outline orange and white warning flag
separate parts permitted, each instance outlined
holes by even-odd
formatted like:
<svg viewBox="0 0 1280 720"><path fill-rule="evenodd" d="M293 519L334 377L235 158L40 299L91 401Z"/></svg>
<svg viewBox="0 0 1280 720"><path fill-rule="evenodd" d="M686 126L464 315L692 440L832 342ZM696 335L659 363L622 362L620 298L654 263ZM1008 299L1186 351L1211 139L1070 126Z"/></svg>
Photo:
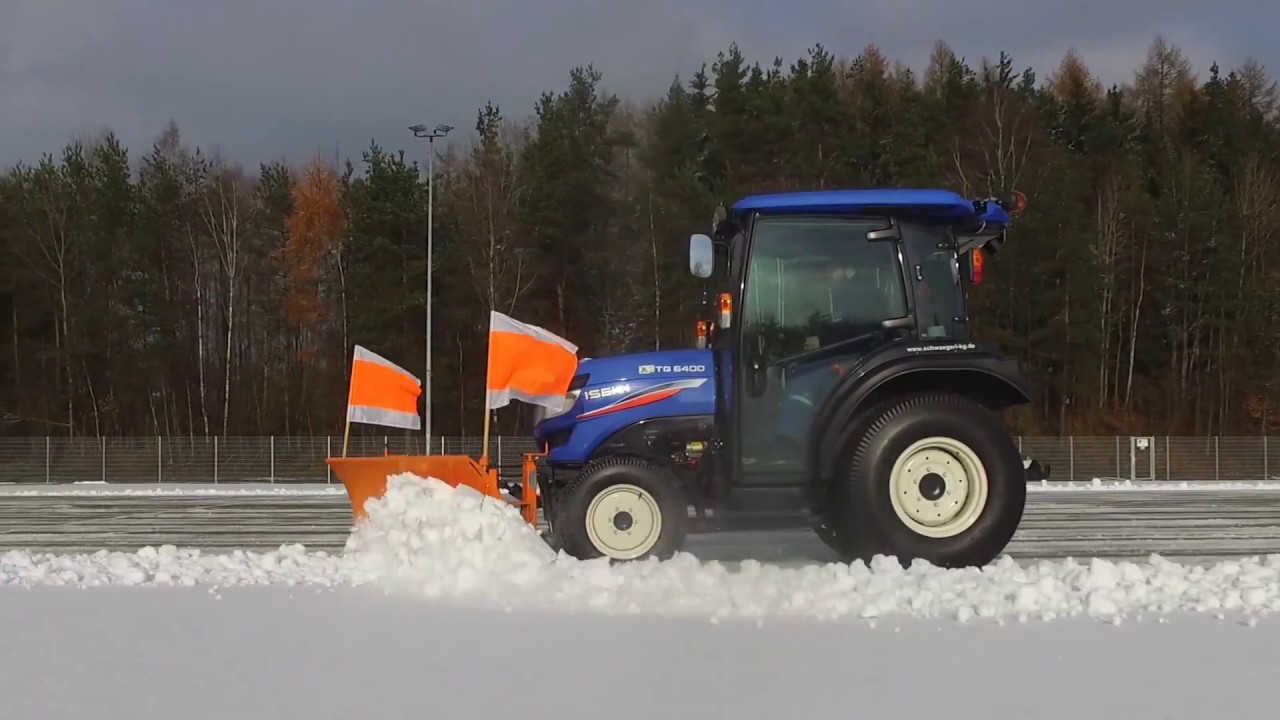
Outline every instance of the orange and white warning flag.
<svg viewBox="0 0 1280 720"><path fill-rule="evenodd" d="M411 429L420 429L421 419L417 410L417 400L421 392L421 380L399 366L361 346L355 346L349 391L347 421Z"/></svg>
<svg viewBox="0 0 1280 720"><path fill-rule="evenodd" d="M505 406L513 399L558 410L562 404L577 367L576 345L540 327L519 322L501 313L491 311L486 392L486 407L491 410Z"/></svg>

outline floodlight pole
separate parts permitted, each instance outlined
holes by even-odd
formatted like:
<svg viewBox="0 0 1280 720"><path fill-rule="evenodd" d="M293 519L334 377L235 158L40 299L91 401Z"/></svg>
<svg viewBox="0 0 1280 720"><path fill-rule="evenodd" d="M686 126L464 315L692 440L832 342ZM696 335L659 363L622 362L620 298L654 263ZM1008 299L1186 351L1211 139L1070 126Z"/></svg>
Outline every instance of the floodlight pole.
<svg viewBox="0 0 1280 720"><path fill-rule="evenodd" d="M433 228L434 160L434 140L447 135L453 128L447 125L442 124L429 131L424 125L414 125L409 128L415 136L428 138L429 147L428 156L428 223L425 273L426 277L425 292L426 321L425 328L426 337L425 366L425 376L423 381L425 454L432 454L431 444L432 372L432 324Z"/></svg>

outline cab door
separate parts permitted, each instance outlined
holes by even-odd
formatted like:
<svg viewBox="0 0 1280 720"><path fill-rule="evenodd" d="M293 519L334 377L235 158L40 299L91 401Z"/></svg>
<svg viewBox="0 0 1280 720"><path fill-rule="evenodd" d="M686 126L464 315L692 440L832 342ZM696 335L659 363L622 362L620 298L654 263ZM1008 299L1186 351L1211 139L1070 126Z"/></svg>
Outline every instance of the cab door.
<svg viewBox="0 0 1280 720"><path fill-rule="evenodd" d="M867 232L886 226L884 219L820 216L760 217L754 224L743 276L743 291L734 310L737 340L733 392L738 485L759 487L793 485L809 477L809 437L813 415L846 366L861 353L856 343L825 354L830 345L874 334L883 320L907 314L902 271L895 242L867 240Z"/></svg>

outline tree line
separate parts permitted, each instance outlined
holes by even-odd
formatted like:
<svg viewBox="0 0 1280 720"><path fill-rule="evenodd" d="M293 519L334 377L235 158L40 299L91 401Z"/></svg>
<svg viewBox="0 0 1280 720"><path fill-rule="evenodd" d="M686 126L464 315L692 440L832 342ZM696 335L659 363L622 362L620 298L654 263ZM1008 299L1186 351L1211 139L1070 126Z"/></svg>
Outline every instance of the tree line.
<svg viewBox="0 0 1280 720"><path fill-rule="evenodd" d="M789 64L750 62L733 46L649 105L626 102L609 93L593 66L575 68L563 89L541 95L529 123L516 123L492 103L478 110L468 142L437 146L434 198L433 426L440 435L476 434L481 428L488 310L546 326L579 344L584 356L689 346L698 296L686 269L686 237L709 229L714 206L750 192L866 186L943 186L974 198L1020 189L1030 204L971 300L974 331L1019 359L1035 388L1035 404L1013 415L1022 434L1257 433L1273 427L1271 389L1280 379L1280 117L1277 86L1256 61L1198 78L1180 48L1157 37L1130 81L1105 88L1073 51L1043 80L1006 54L971 65L940 42L919 76L871 46L849 59L817 46ZM357 162L319 156L299 168L279 160L248 169L187 144L172 123L145 153L130 153L110 131L10 169L0 186L0 435L340 433L351 347L363 344L420 374L424 361L427 183L418 162L372 143ZM496 432L521 432L528 420L515 408L498 414Z"/></svg>

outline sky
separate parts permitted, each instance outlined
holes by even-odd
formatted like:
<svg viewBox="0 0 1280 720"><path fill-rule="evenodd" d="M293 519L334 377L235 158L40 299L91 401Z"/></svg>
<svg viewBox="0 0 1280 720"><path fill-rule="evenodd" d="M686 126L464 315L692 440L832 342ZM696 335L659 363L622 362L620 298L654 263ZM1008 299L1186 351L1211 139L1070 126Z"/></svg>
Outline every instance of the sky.
<svg viewBox="0 0 1280 720"><path fill-rule="evenodd" d="M875 42L888 57L921 70L940 38L976 67L981 57L1010 52L1017 68L1032 66L1043 79L1073 46L1104 83L1129 81L1157 34L1180 46L1202 78L1214 60L1227 70L1251 56L1280 78L1280 49L1272 38L1280 19L1280 3L1263 0L1051 0L1000 2L989 0L704 0L692 4L671 0L461 0L0 0L0 169L58 151L70 140L112 129L138 158L172 119L186 141L250 166L281 157L299 163L318 152L356 158L371 142L422 157L426 146L406 129L414 123L454 125L453 140L465 141L472 132L478 107L492 100L512 119L529 119L539 94L565 88L571 68L592 63L602 72L604 89L639 103L660 97L677 74L686 78L736 41L749 60L767 64L780 55L789 64L817 42L839 55L851 56Z"/></svg>

